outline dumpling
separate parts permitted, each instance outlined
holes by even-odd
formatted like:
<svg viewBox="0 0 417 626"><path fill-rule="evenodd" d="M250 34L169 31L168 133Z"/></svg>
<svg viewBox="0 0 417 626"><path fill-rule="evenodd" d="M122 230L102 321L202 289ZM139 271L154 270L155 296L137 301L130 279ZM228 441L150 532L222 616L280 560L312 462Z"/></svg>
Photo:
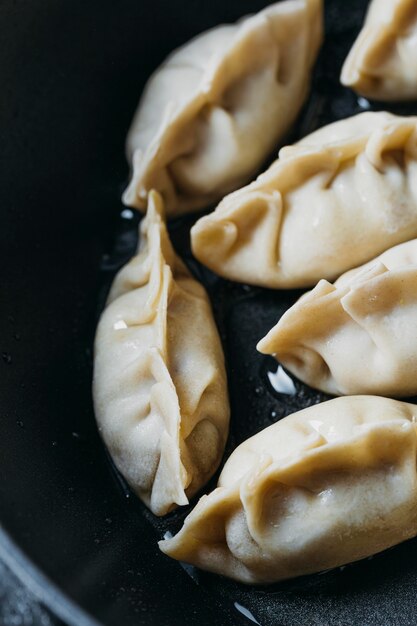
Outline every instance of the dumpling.
<svg viewBox="0 0 417 626"><path fill-rule="evenodd" d="M227 461L216 489L208 495L202 497L176 536L159 543L161 550L171 557L249 584L270 583L339 566L371 555L417 535L417 484L416 465L417 443L416 428L417 406L389 399L369 396L356 396L335 399L306 409L285 418L262 431L239 446Z"/></svg>
<svg viewBox="0 0 417 626"><path fill-rule="evenodd" d="M136 493L156 515L163 515L178 505L184 505L207 481L219 466L228 432L229 408L223 352L207 295L204 289L190 274L171 246L164 221L162 199L153 191L149 198L148 211L141 225L138 253L116 276L97 329L95 351L93 391L95 411L100 433L117 467Z"/></svg>
<svg viewBox="0 0 417 626"><path fill-rule="evenodd" d="M123 197L125 204L141 209L145 208L148 191L154 188L163 194L168 217L199 209L219 200L223 195L239 187L253 176L280 139L289 129L299 112L307 94L311 72L322 38L323 0L288 0L271 5L264 10L233 25L220 26L204 33L173 53L149 80L127 136L127 152L133 175Z"/></svg>
<svg viewBox="0 0 417 626"><path fill-rule="evenodd" d="M365 393L394 396L406 396L417 395L417 239L390 249L371 262L341 276L333 285L325 280L320 281L314 289L301 297L281 318L276 325L258 345L258 351L268 354L273 354L279 362L300 379L311 386L336 395Z"/></svg>
<svg viewBox="0 0 417 626"><path fill-rule="evenodd" d="M400 117L381 112L361 114L326 126L306 137L296 144L282 149L278 160L253 183L226 197L213 213L201 218L191 230L193 252L198 259L218 274L229 279L272 288L312 287L320 278L334 279L343 272L368 260L391 246L417 236L417 117Z"/></svg>
<svg viewBox="0 0 417 626"><path fill-rule="evenodd" d="M373 99L395 101L417 99L417 4L415 0L372 0L364 26L353 46L343 66L341 77L341 82L363 95Z"/></svg>

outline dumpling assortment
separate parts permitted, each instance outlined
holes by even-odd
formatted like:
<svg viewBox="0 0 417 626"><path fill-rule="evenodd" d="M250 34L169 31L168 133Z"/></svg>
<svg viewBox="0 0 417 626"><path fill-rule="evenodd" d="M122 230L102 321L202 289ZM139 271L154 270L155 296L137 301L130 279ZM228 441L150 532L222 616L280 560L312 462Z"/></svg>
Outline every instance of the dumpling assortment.
<svg viewBox="0 0 417 626"><path fill-rule="evenodd" d="M356 396L335 399L290 415L244 442L232 453L221 474L217 488L207 496L203 496L185 521L178 535L159 543L161 550L172 557L210 571L250 584L270 583L335 567L367 557L416 535L417 531L417 478L416 465L417 443L417 406L389 399L369 396Z"/></svg>
<svg viewBox="0 0 417 626"><path fill-rule="evenodd" d="M154 188L163 194L168 217L204 208L245 183L261 166L264 160L291 126L298 114L308 92L311 71L322 40L323 20L322 0L287 0L272 5L234 25L220 26L204 33L173 53L149 80L127 136L127 155L131 163L132 177L123 197L125 204L144 210L149 191Z"/></svg>
<svg viewBox="0 0 417 626"><path fill-rule="evenodd" d="M413 0L372 0L367 15L365 23L344 64L341 75L341 82L363 95L372 99L391 101L396 101L417 99L417 3Z"/></svg>
<svg viewBox="0 0 417 626"><path fill-rule="evenodd" d="M96 335L93 392L96 417L100 432L118 469L136 493L156 515L163 515L178 505L184 505L207 482L219 465L228 433L229 407L223 352L207 295L203 287L195 280L175 253L169 240L164 219L163 203L159 195L152 191L149 198L148 211L141 225L138 253L119 273L114 280L105 309L99 322Z"/></svg>
<svg viewBox="0 0 417 626"><path fill-rule="evenodd" d="M417 406L380 396L417 396L417 117L401 117L385 112L368 112L327 125L280 151L278 159L253 182L242 188L290 128L303 106L323 34L323 0L283 0L232 25L212 28L173 53L149 79L126 139L132 177L123 197L125 204L144 211L137 252L115 277L95 334L93 396L98 429L119 472L153 513L159 517L186 503L205 485L220 465L228 433L230 412L223 350L207 294L171 246L165 219L201 209L221 200L215 211L199 219L190 231L193 256L226 279L271 288L315 287L300 298L257 345L260 352L274 356L287 370L312 387L340 397L290 415L243 442L228 458L215 489L200 499L177 534L158 543L163 553L176 559L247 584L265 584L333 568L374 554L417 535ZM415 0L372 0L363 29L344 64L341 81L367 97L386 100L417 99L417 5Z"/></svg>
<svg viewBox="0 0 417 626"><path fill-rule="evenodd" d="M417 117L400 117L385 112L375 113L368 112L328 125L309 135L293 146L283 147L277 161L253 183L225 197L214 212L200 219L191 230L193 254L216 273L229 279L271 288L289 288L313 286L320 278L333 279L345 271L367 261L392 246L417 236Z"/></svg>
<svg viewBox="0 0 417 626"><path fill-rule="evenodd" d="M281 318L276 325L258 345L260 352L274 355L278 361L305 383L331 394L374 394L396 396L406 396L417 395L417 239L390 249L371 262L341 276L333 285L322 279L313 290L303 295Z"/></svg>

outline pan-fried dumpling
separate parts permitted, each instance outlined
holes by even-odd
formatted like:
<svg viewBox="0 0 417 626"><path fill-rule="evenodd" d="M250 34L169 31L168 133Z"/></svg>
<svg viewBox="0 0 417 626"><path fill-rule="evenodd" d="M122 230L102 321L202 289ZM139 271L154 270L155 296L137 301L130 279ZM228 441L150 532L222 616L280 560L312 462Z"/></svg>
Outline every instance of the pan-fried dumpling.
<svg viewBox="0 0 417 626"><path fill-rule="evenodd" d="M365 393L395 396L409 396L417 394L417 239L390 249L371 262L341 276L333 285L325 280L320 281L314 289L301 297L282 317L276 325L258 345L260 352L274 355L285 367L303 381L311 386L336 395Z"/></svg>
<svg viewBox="0 0 417 626"><path fill-rule="evenodd" d="M223 352L207 295L204 289L190 274L171 246L164 221L162 199L153 191L149 198L147 214L141 225L138 253L116 276L96 333L93 393L96 417L100 432L117 467L137 494L156 515L163 515L177 505L182 505L205 484L219 465L228 433L229 409Z"/></svg>
<svg viewBox="0 0 417 626"><path fill-rule="evenodd" d="M312 286L321 278L334 279L343 272L368 260L392 246L417 236L417 117L400 117L383 112L362 114L326 126L301 140L298 144L281 149L278 160L252 184L226 197L213 213L201 218L192 229L192 245L195 256L212 270L229 279L272 288L288 288Z"/></svg>
<svg viewBox="0 0 417 626"><path fill-rule="evenodd" d="M200 500L177 535L159 544L162 551L174 558L246 583L270 583L331 568L367 557L416 535L417 531L416 421L417 405L367 395L335 399L306 409L285 418L242 443L229 458L220 477L217 489Z"/></svg>
<svg viewBox="0 0 417 626"><path fill-rule="evenodd" d="M151 78L147 85L127 137L127 153L132 169L132 179L122 198L127 205L143 209L150 189L154 188L163 194L168 217L196 210L220 199L223 195L244 184L261 166L263 161L294 121L306 97L312 68L322 39L322 0L288 0L271 5L261 12L234 25L220 26L202 34L172 54Z"/></svg>
<svg viewBox="0 0 417 626"><path fill-rule="evenodd" d="M416 0L372 0L364 26L353 46L343 66L341 77L341 82L363 95L373 99L395 101L417 99L417 5Z"/></svg>

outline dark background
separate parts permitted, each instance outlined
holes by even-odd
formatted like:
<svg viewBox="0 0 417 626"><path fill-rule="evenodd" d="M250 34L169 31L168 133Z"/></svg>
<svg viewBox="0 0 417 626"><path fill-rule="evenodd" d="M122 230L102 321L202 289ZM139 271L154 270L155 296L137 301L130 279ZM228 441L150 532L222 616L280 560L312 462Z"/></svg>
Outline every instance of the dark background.
<svg viewBox="0 0 417 626"><path fill-rule="evenodd" d="M2 218L0 236L0 556L62 619L72 624L93 624L94 618L108 625L208 626L251 623L241 612L250 611L263 626L414 625L417 608L417 544L411 541L373 559L343 569L262 589L249 588L183 567L159 553L156 542L167 530L176 531L186 510L157 521L129 492L112 467L97 434L91 403L92 342L97 315L113 273L134 251L137 220L121 216L120 194L128 174L123 151L124 138L144 82L168 52L202 30L259 9L267 3L260 0L209 1L81 0L3 0L0 4L0 85L0 204ZM268 384L267 372L273 363L255 352L255 344L299 294L255 289L218 280L189 257L188 232L192 219L183 219L170 225L174 243L209 290L223 339L228 366L232 406L232 426L228 450L253 433L290 412L325 398L296 382L296 396L277 395ZM332 120L382 105L371 105L338 85L340 67L360 26L367 2L363 0L326 0L327 36L314 78L312 94L290 139L296 138ZM51 619L0 565L0 623L7 624L22 607L21 624L51 624ZM416 111L412 106L389 109L406 112Z"/></svg>

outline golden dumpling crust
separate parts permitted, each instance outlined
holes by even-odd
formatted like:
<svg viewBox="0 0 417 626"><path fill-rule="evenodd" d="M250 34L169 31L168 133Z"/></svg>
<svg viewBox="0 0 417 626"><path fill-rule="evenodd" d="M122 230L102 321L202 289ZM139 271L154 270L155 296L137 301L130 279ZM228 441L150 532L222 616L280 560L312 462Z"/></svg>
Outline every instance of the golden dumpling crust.
<svg viewBox="0 0 417 626"><path fill-rule="evenodd" d="M117 467L137 494L156 515L163 515L176 506L185 504L207 482L219 465L228 433L229 407L223 352L208 297L204 289L190 274L171 246L166 229L161 196L152 191L149 200L148 211L141 225L138 253L116 276L96 332L93 389L95 412L100 432Z"/></svg>
<svg viewBox="0 0 417 626"><path fill-rule="evenodd" d="M391 101L417 100L417 3L413 0L372 0L367 15L365 23L344 64L341 75L342 84L371 99Z"/></svg>
<svg viewBox="0 0 417 626"><path fill-rule="evenodd" d="M303 381L313 387L334 395L366 393L401 397L417 395L417 238L390 249L372 261L341 276L333 285L322 279L314 289L301 297L281 318L258 345L260 352L274 355L285 367Z"/></svg>
<svg viewBox="0 0 417 626"><path fill-rule="evenodd" d="M159 543L161 550L171 557L248 584L270 583L335 567L367 557L416 535L417 531L417 476L416 469L417 435L416 428L417 406L389 399L369 396L356 396L335 399L292 414L247 440L235 450L225 465L216 490L202 498L186 519L178 535Z"/></svg>
<svg viewBox="0 0 417 626"><path fill-rule="evenodd" d="M311 71L322 40L323 20L323 0L287 0L272 5L234 25L220 26L200 35L171 55L149 80L127 136L127 155L131 165L132 177L123 197L125 204L143 210L150 189L155 188L163 195L168 217L194 211L217 201L224 195L244 184L256 173L264 160L295 121L308 92Z"/></svg>
<svg viewBox="0 0 417 626"><path fill-rule="evenodd" d="M201 218L191 230L192 248L195 256L216 273L228 279L271 288L311 287L322 278L333 280L345 271L367 261L392 246L417 236L417 117L402 117L383 112L375 113L368 112L330 124L307 136L295 145L283 148L277 160L251 184L225 197L213 213Z"/></svg>

